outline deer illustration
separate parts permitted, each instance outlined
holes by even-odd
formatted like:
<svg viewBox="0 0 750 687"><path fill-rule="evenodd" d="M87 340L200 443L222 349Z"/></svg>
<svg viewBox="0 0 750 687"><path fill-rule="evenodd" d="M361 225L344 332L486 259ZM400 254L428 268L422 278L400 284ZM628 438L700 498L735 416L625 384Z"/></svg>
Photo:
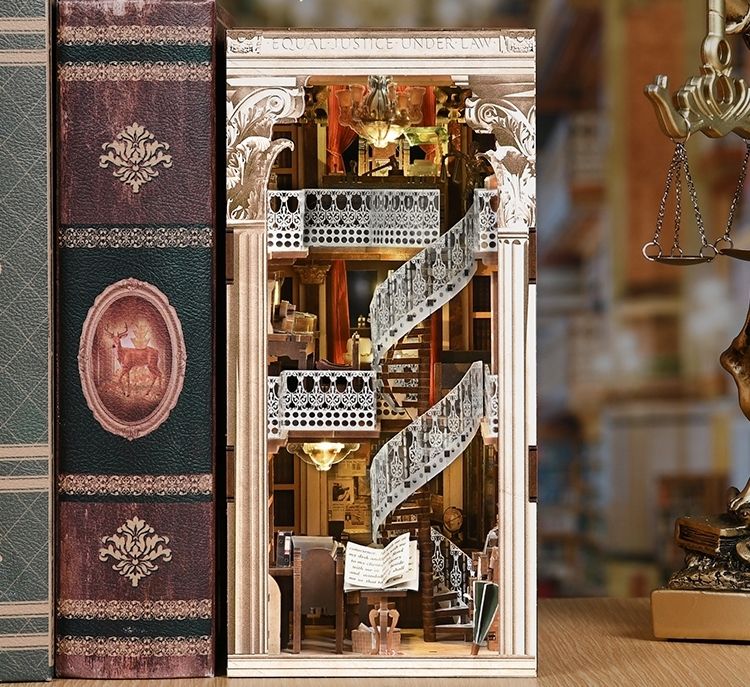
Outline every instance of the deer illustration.
<svg viewBox="0 0 750 687"><path fill-rule="evenodd" d="M126 397L130 396L130 369L146 367L151 374L152 378L151 384L144 395L144 397L148 396L156 381L161 378L161 372L159 368L159 350L148 345L144 348L127 348L122 346L122 338L128 334L129 325L125 322L125 329L117 334L106 325L105 330L112 340L112 346L117 352L117 357L121 367L118 383ZM126 386L123 385L123 377L126 381Z"/></svg>

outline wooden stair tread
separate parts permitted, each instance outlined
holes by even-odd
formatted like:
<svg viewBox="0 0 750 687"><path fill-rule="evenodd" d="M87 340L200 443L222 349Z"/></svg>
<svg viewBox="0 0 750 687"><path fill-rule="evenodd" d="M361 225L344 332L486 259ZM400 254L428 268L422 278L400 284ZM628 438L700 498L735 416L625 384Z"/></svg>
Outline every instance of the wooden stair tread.
<svg viewBox="0 0 750 687"><path fill-rule="evenodd" d="M385 532L392 531L405 531L412 530L418 526L418 522L414 521L403 521L399 522L387 523L383 525L383 529Z"/></svg>
<svg viewBox="0 0 750 687"><path fill-rule="evenodd" d="M423 342L399 342L392 347L392 349L399 350L430 350L430 344Z"/></svg>
<svg viewBox="0 0 750 687"><path fill-rule="evenodd" d="M469 610L468 606L453 606L455 607L443 608L435 608L434 613L436 617L443 617L461 616L466 614Z"/></svg>
<svg viewBox="0 0 750 687"><path fill-rule="evenodd" d="M394 509L393 515L413 515L426 514L429 510L430 503L419 504L411 502L407 502L407 504L401 505Z"/></svg>
<svg viewBox="0 0 750 687"><path fill-rule="evenodd" d="M435 625L435 630L438 631L448 632L452 631L464 633L464 632L473 631L474 626L472 622L466 622L464 623L460 623L440 625Z"/></svg>

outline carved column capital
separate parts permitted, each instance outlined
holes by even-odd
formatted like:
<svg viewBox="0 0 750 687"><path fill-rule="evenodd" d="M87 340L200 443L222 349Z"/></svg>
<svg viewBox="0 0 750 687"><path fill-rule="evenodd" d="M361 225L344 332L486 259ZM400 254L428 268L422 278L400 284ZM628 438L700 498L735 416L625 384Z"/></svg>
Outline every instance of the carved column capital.
<svg viewBox="0 0 750 687"><path fill-rule="evenodd" d="M293 266L294 271L299 275L301 283L304 285L320 285L325 283L327 273L330 269L331 265L329 262L328 264L320 264L298 265Z"/></svg>
<svg viewBox="0 0 750 687"><path fill-rule="evenodd" d="M534 83L532 78L511 83L495 83L484 80L472 80L470 85L475 95L466 100L465 120L477 133L492 133L496 141L495 148L481 154L491 165L496 176L501 203L499 222L505 228L529 229L536 226L536 113Z"/></svg>
<svg viewBox="0 0 750 687"><path fill-rule="evenodd" d="M299 87L287 87L270 86L245 88L228 93L227 104L227 220L244 220L263 219L266 210L265 193L273 162L282 149L294 147L292 142L286 139L271 140L273 127L276 123L300 117L304 111L304 89Z"/></svg>

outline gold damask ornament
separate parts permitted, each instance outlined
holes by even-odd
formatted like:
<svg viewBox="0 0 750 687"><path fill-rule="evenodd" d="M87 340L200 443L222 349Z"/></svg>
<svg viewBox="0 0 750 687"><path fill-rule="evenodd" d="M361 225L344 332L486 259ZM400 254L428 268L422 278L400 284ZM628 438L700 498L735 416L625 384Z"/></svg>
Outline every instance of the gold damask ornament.
<svg viewBox="0 0 750 687"><path fill-rule="evenodd" d="M130 187L133 193L139 193L142 186L159 176L158 165L168 168L172 167L172 156L166 152L170 148L169 144L160 142L155 138L154 134L141 125L135 122L117 134L114 141L101 145L106 154L100 156L99 167L108 168L110 164L114 167L113 175L124 184Z"/></svg>
<svg viewBox="0 0 750 687"><path fill-rule="evenodd" d="M162 559L165 563L172 560L172 550L166 547L169 542L169 538L156 534L154 528L135 516L119 527L114 535L102 537L102 542L106 546L99 549L99 561L113 560L112 569L128 579L133 587L137 587L141 579L150 575L160 569L156 562Z"/></svg>

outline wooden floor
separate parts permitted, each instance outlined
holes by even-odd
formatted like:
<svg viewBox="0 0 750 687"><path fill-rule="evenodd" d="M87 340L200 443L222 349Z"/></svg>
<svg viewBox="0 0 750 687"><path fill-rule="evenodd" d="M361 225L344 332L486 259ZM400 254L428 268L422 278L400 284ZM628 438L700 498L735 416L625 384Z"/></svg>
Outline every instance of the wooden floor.
<svg viewBox="0 0 750 687"><path fill-rule="evenodd" d="M750 684L750 645L688 642L661 642L651 638L649 600L590 599L586 600L544 600L540 602L539 623L540 628L539 675L537 679L477 680L411 679L406 676L398 680L356 679L356 687L396 684L400 687L430 687L447 684L478 685L570 687L744 687ZM166 684L182 687L229 687L279 685L286 687L347 687L354 682L350 679L255 679L251 680L219 678L165 681L123 681L106 683L115 687L149 687ZM54 687L92 687L92 680L57 680Z"/></svg>
<svg viewBox="0 0 750 687"><path fill-rule="evenodd" d="M400 628L399 654L405 656L456 656L465 657L470 654L471 643L458 640L444 640L433 642L424 642L422 629ZM328 628L308 626L305 631L305 637L302 641L300 656L329 656L335 653L335 632L333 628ZM352 656L352 641L344 639L344 655ZM294 656L285 651L284 656ZM483 655L486 650L482 649Z"/></svg>

